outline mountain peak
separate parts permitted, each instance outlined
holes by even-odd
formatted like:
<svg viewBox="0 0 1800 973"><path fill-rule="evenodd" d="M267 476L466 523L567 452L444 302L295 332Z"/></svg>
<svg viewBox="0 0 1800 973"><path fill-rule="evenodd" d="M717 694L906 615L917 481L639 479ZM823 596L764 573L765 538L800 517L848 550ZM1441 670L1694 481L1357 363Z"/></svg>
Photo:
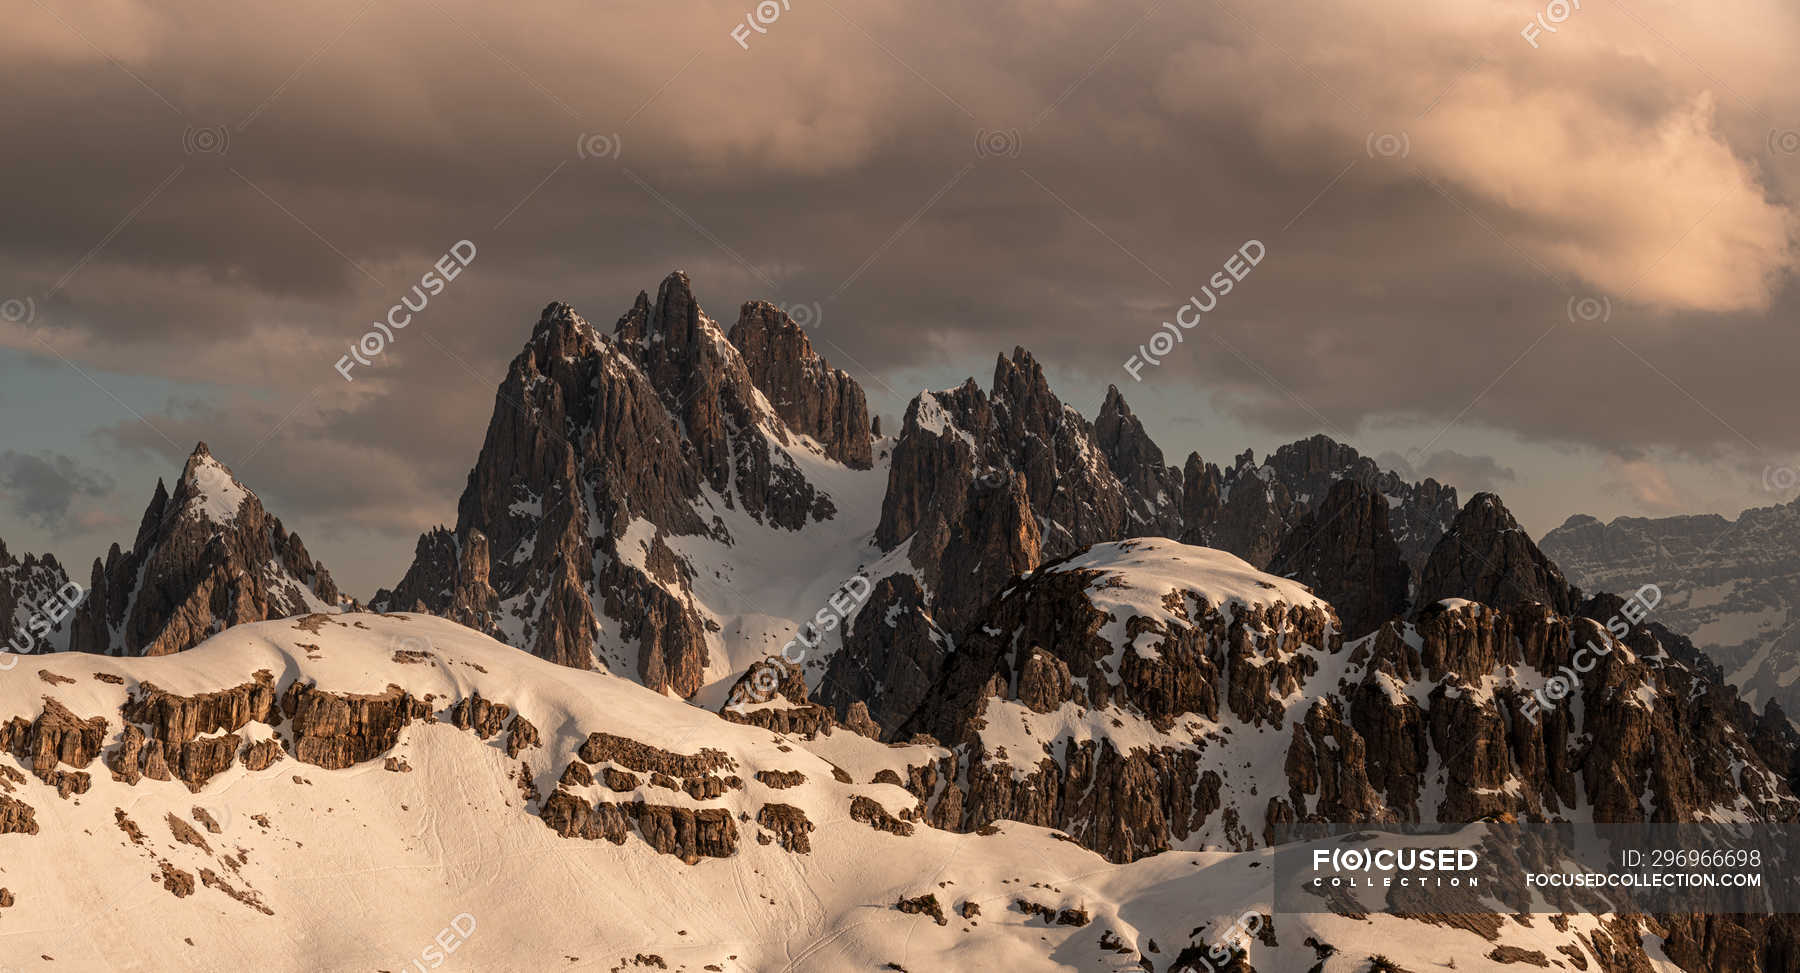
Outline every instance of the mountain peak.
<svg viewBox="0 0 1800 973"><path fill-rule="evenodd" d="M1573 614L1577 596L1556 565L1539 549L1496 494L1484 491L1472 497L1434 548L1422 572L1418 604L1421 610L1447 598L1464 598L1502 609L1529 602L1541 603L1564 615Z"/></svg>
<svg viewBox="0 0 1800 973"><path fill-rule="evenodd" d="M676 329L691 329L697 326L701 315L698 304L693 295L689 276L683 271L678 270L670 273L661 283L649 324L651 334L666 333Z"/></svg>
<svg viewBox="0 0 1800 973"><path fill-rule="evenodd" d="M225 465L212 456L204 441L198 444L186 462L176 493L180 509L216 524L227 525L236 517L244 502L254 496Z"/></svg>
<svg viewBox="0 0 1800 973"><path fill-rule="evenodd" d="M70 647L78 651L131 655L159 655L185 651L217 631L237 624L305 613L339 611L340 595L327 570L312 559L300 540L264 509L259 499L202 443L198 443L186 461L172 495L159 478L129 553L114 547L105 560L94 562L91 595L84 601L72 625Z"/></svg>
<svg viewBox="0 0 1800 973"><path fill-rule="evenodd" d="M1009 396L1019 402L1051 393L1041 365L1032 353L1021 346L1015 346L1010 359L1003 354L997 356L991 395L996 399Z"/></svg>
<svg viewBox="0 0 1800 973"><path fill-rule="evenodd" d="M1126 416L1132 415L1131 409L1118 388L1115 384L1108 384L1099 416L1117 415Z"/></svg>

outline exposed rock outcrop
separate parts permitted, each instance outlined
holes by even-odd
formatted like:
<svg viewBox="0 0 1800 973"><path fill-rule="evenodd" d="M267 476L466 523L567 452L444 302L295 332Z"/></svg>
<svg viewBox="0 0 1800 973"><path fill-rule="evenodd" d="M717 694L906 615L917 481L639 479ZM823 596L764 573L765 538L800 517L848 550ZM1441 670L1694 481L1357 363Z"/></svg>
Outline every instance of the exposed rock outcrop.
<svg viewBox="0 0 1800 973"><path fill-rule="evenodd" d="M1284 708L1274 702L1304 689L1317 664L1302 648L1336 651L1338 623L1329 606L1296 584L1262 575L1229 555L1159 539L1096 546L1080 556L1049 563L1004 593L970 630L932 693L899 733L925 732L955 750L956 756L916 778L910 790L935 802L926 812L932 823L972 830L1004 818L1059 829L1114 861L1126 861L1172 848L1219 810L1219 777L1202 772L1200 749L1183 724L1191 718L1280 725ZM1087 740L1063 740L1049 728L1080 713L1090 724L1123 728L1129 720L1161 745L1120 747L1103 729ZM1051 717L1038 732L1033 714Z"/></svg>
<svg viewBox="0 0 1800 973"><path fill-rule="evenodd" d="M1390 501L1390 532L1415 577L1459 511L1455 490L1429 478L1416 484L1326 436L1319 435L1280 447L1259 465L1248 450L1226 468L1203 462L1197 454L1190 454L1184 468L1182 504L1183 542L1227 549L1257 567L1266 567L1287 533L1305 513L1316 512L1339 480L1354 480Z"/></svg>
<svg viewBox="0 0 1800 973"><path fill-rule="evenodd" d="M1417 604L1423 608L1443 599L1458 598L1478 601L1499 609L1535 601L1563 615L1573 614L1579 595L1564 578L1560 570L1538 548L1494 494L1484 492L1473 497L1432 552L1421 574Z"/></svg>
<svg viewBox="0 0 1800 973"><path fill-rule="evenodd" d="M1349 638L1364 636L1390 619L1403 615L1408 605L1410 573L1388 525L1390 506L1386 499L1356 479L1338 480L1317 510L1304 513L1285 536L1269 566L1269 572L1302 582L1334 606Z"/></svg>
<svg viewBox="0 0 1800 973"><path fill-rule="evenodd" d="M182 651L233 625L314 612L333 612L349 606L322 565L312 559L298 535L291 533L200 443L188 459L172 495L160 480L129 551L121 552L115 543L104 560L94 561L89 594L72 623L72 650L117 655L163 655Z"/></svg>
<svg viewBox="0 0 1800 973"><path fill-rule="evenodd" d="M782 310L763 301L745 303L728 337L744 359L752 382L762 391L778 415L791 429L820 443L826 455L856 469L869 469L872 464L870 419L862 389L843 371L832 367L814 351L804 331Z"/></svg>

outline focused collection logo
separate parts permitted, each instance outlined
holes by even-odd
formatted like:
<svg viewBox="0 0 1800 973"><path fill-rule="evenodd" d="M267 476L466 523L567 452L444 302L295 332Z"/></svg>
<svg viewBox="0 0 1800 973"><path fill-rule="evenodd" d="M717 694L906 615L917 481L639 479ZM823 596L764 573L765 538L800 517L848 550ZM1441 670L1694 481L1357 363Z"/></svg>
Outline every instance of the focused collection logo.
<svg viewBox="0 0 1800 973"><path fill-rule="evenodd" d="M1464 848L1349 848L1313 849L1312 867L1315 874L1311 883L1315 887L1349 888L1400 887L1477 887L1480 877L1470 873L1480 866L1480 856L1475 850Z"/></svg>

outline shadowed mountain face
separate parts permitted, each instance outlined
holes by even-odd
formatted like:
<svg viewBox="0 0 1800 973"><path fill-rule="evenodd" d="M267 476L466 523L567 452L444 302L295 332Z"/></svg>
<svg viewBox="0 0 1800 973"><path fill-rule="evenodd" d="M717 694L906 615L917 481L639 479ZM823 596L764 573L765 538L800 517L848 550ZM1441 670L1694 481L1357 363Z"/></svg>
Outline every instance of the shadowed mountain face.
<svg viewBox="0 0 1800 973"><path fill-rule="evenodd" d="M1353 638L1369 633L1388 620L1404 614L1410 600L1410 571L1389 527L1390 506L1386 498L1356 479L1337 480L1317 510L1304 513L1288 532L1268 569L1273 573L1303 582L1337 609L1346 636Z"/></svg>
<svg viewBox="0 0 1800 973"><path fill-rule="evenodd" d="M1482 493L1472 498L1426 562L1422 572L1418 601L1425 606L1446 598L1465 598L1501 608L1530 603L1543 604L1563 614L1573 613L1578 597L1557 567L1538 548L1494 494Z"/></svg>
<svg viewBox="0 0 1800 973"><path fill-rule="evenodd" d="M1579 514L1544 536L1543 549L1567 572L1571 581L1591 590L1631 591L1644 584L1657 584L1665 596L1655 610L1658 621L1689 638L1721 666L1731 681L1757 706L1776 701L1789 713L1800 712L1800 519L1800 499L1787 504L1746 510L1735 521L1712 515L1650 519L1622 517L1607 524Z"/></svg>
<svg viewBox="0 0 1800 973"><path fill-rule="evenodd" d="M163 655L183 651L233 625L312 612L336 612L344 601L325 567L312 559L298 535L290 533L201 443L188 458L172 495L159 480L129 552L116 546L93 564L89 595L73 622L70 648L76 651L120 655Z"/></svg>

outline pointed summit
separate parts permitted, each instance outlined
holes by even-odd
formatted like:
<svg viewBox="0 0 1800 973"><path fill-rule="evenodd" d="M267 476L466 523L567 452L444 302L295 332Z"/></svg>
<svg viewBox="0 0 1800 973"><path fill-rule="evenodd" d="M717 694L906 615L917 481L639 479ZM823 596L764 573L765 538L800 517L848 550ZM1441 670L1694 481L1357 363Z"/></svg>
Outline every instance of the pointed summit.
<svg viewBox="0 0 1800 973"><path fill-rule="evenodd" d="M227 525L235 518L244 501L252 495L224 464L215 459L204 442L199 442L187 460L174 497L175 509L190 513L216 524Z"/></svg>
<svg viewBox="0 0 1800 973"><path fill-rule="evenodd" d="M761 301L745 305L730 336L696 302L688 275L677 270L663 279L653 296L641 290L609 335L581 344L556 337L584 322L567 305L551 305L498 391L486 437L458 505L455 527L422 536L411 568L393 589L376 595L377 607L442 615L561 665L622 673L655 689L689 697L721 674L722 649L739 646L718 635L740 610L736 586L708 585L680 539L700 537L724 552L711 580L727 577L735 548L792 544L808 526L838 517L837 503L813 477L826 458L858 471L871 468L868 414L862 391L847 375L823 361L787 314Z"/></svg>
<svg viewBox="0 0 1800 973"><path fill-rule="evenodd" d="M654 312L650 322L650 332L667 334L682 331L690 331L696 327L701 316L701 311L692 293L691 280L686 272L678 270L671 272L660 284Z"/></svg>
<svg viewBox="0 0 1800 973"><path fill-rule="evenodd" d="M1422 609L1448 598L1464 598L1502 609L1529 602L1541 603L1564 615L1573 614L1578 596L1553 562L1537 547L1495 494L1479 493L1470 500L1431 554L1422 571L1417 605Z"/></svg>
<svg viewBox="0 0 1800 973"><path fill-rule="evenodd" d="M1156 535L1174 538L1181 534L1182 473L1164 464L1164 454L1158 445L1152 440L1115 385L1109 385L1094 427L1095 439L1110 468L1126 489L1132 523L1128 529L1132 535Z"/></svg>
<svg viewBox="0 0 1800 973"><path fill-rule="evenodd" d="M121 552L115 544L104 561L96 560L91 571L91 592L73 621L70 645L74 650L117 655L161 655L184 651L229 626L311 612L341 611L343 600L325 567L313 560L298 535L290 533L202 442L190 453L172 495L159 479L130 551Z"/></svg>

